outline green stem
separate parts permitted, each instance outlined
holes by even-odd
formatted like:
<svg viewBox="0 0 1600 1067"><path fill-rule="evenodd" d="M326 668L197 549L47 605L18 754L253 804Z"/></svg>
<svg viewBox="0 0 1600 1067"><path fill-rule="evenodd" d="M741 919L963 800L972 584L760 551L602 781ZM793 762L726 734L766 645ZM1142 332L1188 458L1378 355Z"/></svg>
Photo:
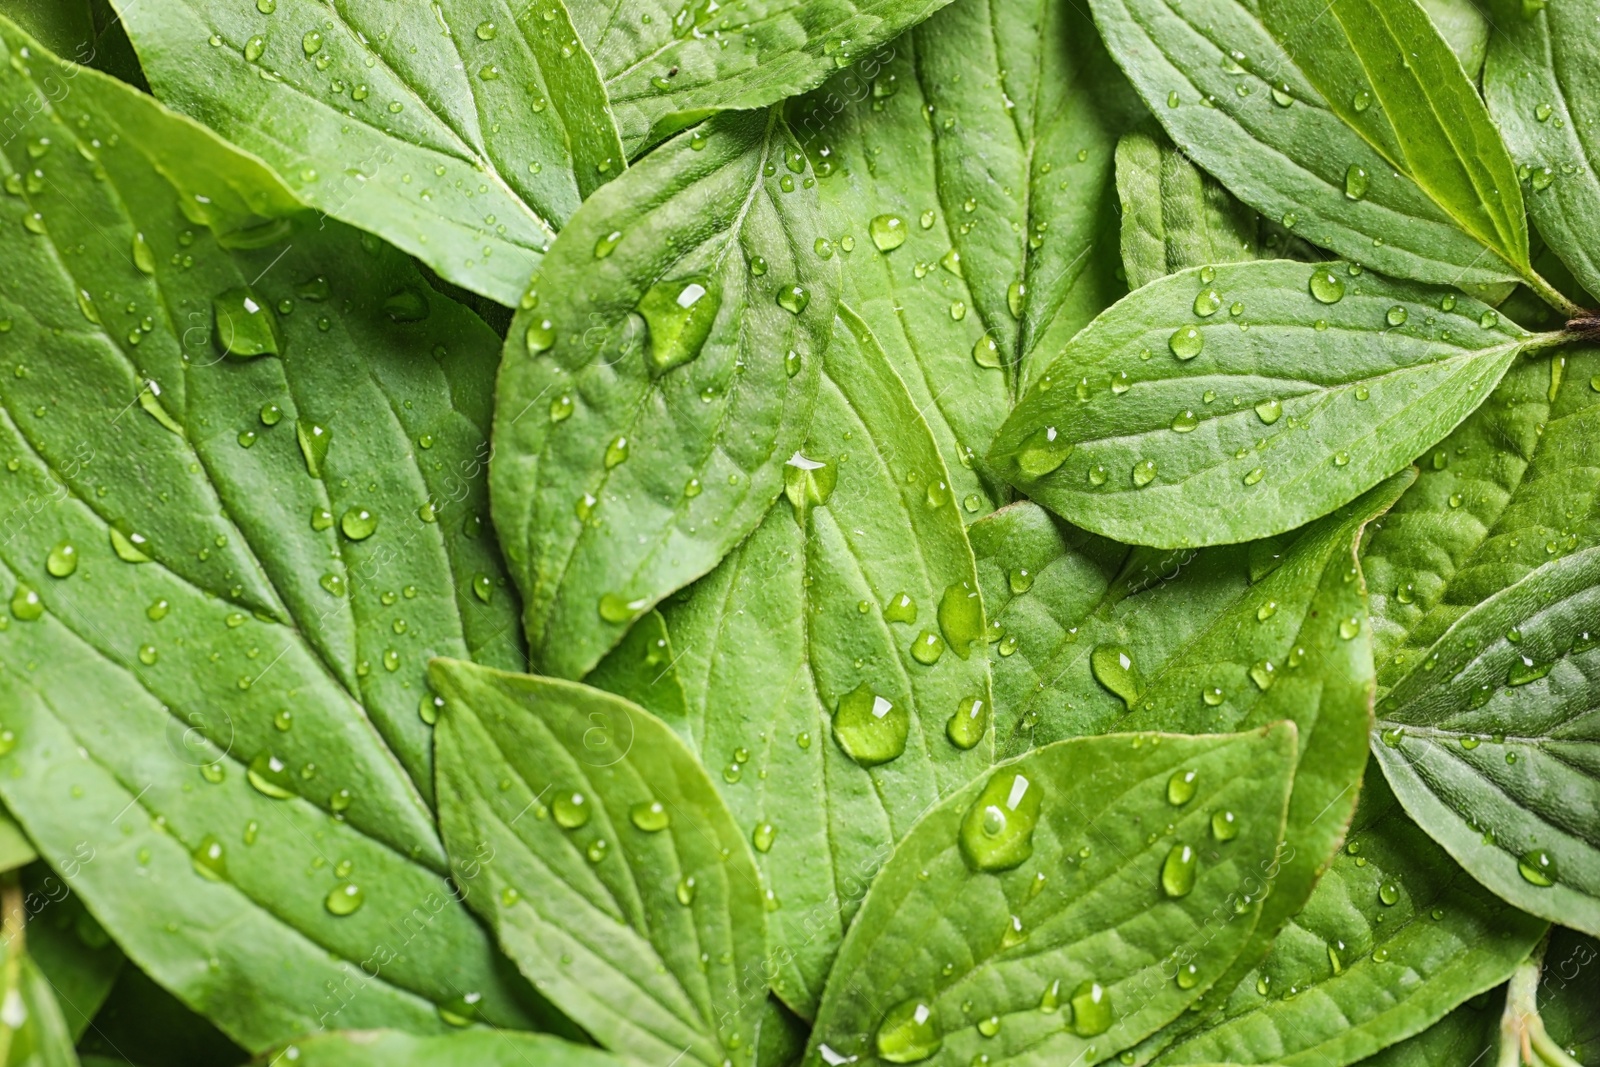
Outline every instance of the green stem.
<svg viewBox="0 0 1600 1067"><path fill-rule="evenodd" d="M1530 1032L1531 1042L1534 1050L1543 1061L1551 1067L1582 1067L1582 1065L1556 1044L1548 1034L1540 1018L1535 1016L1535 1026Z"/></svg>
<svg viewBox="0 0 1600 1067"><path fill-rule="evenodd" d="M1571 301L1538 273L1530 268L1523 279L1525 284L1543 300L1568 318L1575 318L1585 314L1585 309Z"/></svg>

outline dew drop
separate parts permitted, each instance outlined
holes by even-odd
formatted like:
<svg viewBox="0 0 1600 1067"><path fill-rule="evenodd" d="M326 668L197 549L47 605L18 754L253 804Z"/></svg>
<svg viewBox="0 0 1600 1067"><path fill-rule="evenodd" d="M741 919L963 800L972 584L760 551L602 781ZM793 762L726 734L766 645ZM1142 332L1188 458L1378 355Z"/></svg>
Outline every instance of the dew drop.
<svg viewBox="0 0 1600 1067"><path fill-rule="evenodd" d="M958 839L964 859L973 870L994 872L1014 869L1032 856L1032 836L1037 825L1044 788L1017 771L1005 770L994 774L964 816Z"/></svg>

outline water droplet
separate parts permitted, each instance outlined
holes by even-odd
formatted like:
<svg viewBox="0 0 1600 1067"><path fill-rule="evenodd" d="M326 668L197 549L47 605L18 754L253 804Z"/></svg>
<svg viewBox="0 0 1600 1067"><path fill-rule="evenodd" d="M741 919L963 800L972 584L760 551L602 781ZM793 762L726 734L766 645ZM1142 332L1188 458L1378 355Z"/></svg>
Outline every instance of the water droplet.
<svg viewBox="0 0 1600 1067"><path fill-rule="evenodd" d="M932 666L941 658L946 644L939 635L928 630L923 630L912 644L910 650L913 659L926 666Z"/></svg>
<svg viewBox="0 0 1600 1067"><path fill-rule="evenodd" d="M1386 906L1392 906L1398 903L1400 896L1400 892L1398 884L1392 881L1386 881L1380 884L1378 891L1379 901Z"/></svg>
<svg viewBox="0 0 1600 1067"><path fill-rule="evenodd" d="M1351 164L1347 170L1345 178L1345 196L1351 200L1362 200L1366 195L1369 187L1370 179L1367 171L1358 164Z"/></svg>
<svg viewBox="0 0 1600 1067"><path fill-rule="evenodd" d="M599 598L598 607L599 614L604 621L619 624L631 622L637 615L649 606L648 598L629 600L616 593L606 593Z"/></svg>
<svg viewBox="0 0 1600 1067"><path fill-rule="evenodd" d="M620 231L611 231L597 239L593 249L593 255L595 259L605 259L613 252L625 235Z"/></svg>
<svg viewBox="0 0 1600 1067"><path fill-rule="evenodd" d="M1091 654L1091 669L1097 681L1109 691L1122 699L1129 711L1133 708L1141 692L1142 684L1130 652L1121 646L1107 644L1096 647Z"/></svg>
<svg viewBox="0 0 1600 1067"><path fill-rule="evenodd" d="M959 252L952 247L941 257L940 262L941 267L951 274L958 278L964 278L963 268Z"/></svg>
<svg viewBox="0 0 1600 1067"><path fill-rule="evenodd" d="M331 442L331 431L306 419L296 419L296 436L309 474L314 478L321 478L323 465L326 460Z"/></svg>
<svg viewBox="0 0 1600 1067"><path fill-rule="evenodd" d="M1218 810L1213 813L1210 820L1211 830L1214 839L1219 842L1226 842L1234 840L1238 836L1239 826L1235 815L1232 811Z"/></svg>
<svg viewBox="0 0 1600 1067"><path fill-rule="evenodd" d="M1153 459L1145 459L1134 464L1131 473L1131 479L1134 486L1138 488L1144 488L1153 482L1157 473L1157 465Z"/></svg>
<svg viewBox="0 0 1600 1067"><path fill-rule="evenodd" d="M1519 686L1529 684L1547 676L1554 665L1553 662L1541 662L1526 654L1518 656L1508 671L1507 684L1511 686Z"/></svg>
<svg viewBox="0 0 1600 1067"><path fill-rule="evenodd" d="M207 880L219 882L225 880L227 875L224 846L215 836L206 835L191 853L192 866L194 870Z"/></svg>
<svg viewBox="0 0 1600 1067"><path fill-rule="evenodd" d="M810 507L826 504L837 485L838 473L837 465L826 460L810 458L797 451L784 465L784 493L793 508L797 521L804 525L806 513Z"/></svg>
<svg viewBox="0 0 1600 1067"><path fill-rule="evenodd" d="M213 309L217 340L228 357L242 360L269 354L280 355L282 347L274 315L249 287L237 287L213 298Z"/></svg>
<svg viewBox="0 0 1600 1067"><path fill-rule="evenodd" d="M984 334L974 345L972 352L973 359L976 364L987 369L996 369L1002 366L999 346L991 336Z"/></svg>
<svg viewBox="0 0 1600 1067"><path fill-rule="evenodd" d="M1193 770L1180 770L1174 772L1170 777L1167 784L1167 798L1169 803L1174 806L1181 806L1188 803L1195 796L1197 789L1197 772Z"/></svg>
<svg viewBox="0 0 1600 1067"><path fill-rule="evenodd" d="M1174 356L1180 360L1186 361L1194 358L1199 355L1203 348L1204 342L1203 334L1195 327L1190 326L1177 329L1169 338L1169 347Z"/></svg>
<svg viewBox="0 0 1600 1067"><path fill-rule="evenodd" d="M929 1058L942 1047L942 1035L937 1017L931 1004L921 999L912 999L903 1002L890 1009L879 1026L875 1040L878 1057L888 1063L903 1064L918 1062Z"/></svg>
<svg viewBox="0 0 1600 1067"><path fill-rule="evenodd" d="M1193 848L1187 845L1173 845L1169 851L1161 869L1161 886L1168 897L1176 898L1185 896L1193 890L1196 878L1197 856Z"/></svg>
<svg viewBox="0 0 1600 1067"><path fill-rule="evenodd" d="M587 798L580 792L559 792L551 806L553 817L557 825L565 829L572 830L582 828L590 821L592 808Z"/></svg>
<svg viewBox="0 0 1600 1067"><path fill-rule="evenodd" d="M903 219L895 215L881 214L870 220L869 232L875 246L882 252L886 253L898 248L906 241L907 227Z"/></svg>
<svg viewBox="0 0 1600 1067"><path fill-rule="evenodd" d="M698 883L693 875L688 875L680 878L675 888L675 895L680 905L686 907L690 906L695 898Z"/></svg>
<svg viewBox="0 0 1600 1067"><path fill-rule="evenodd" d="M531 355L538 355L552 348L557 338L555 327L550 319L536 319L529 322L524 334L524 341L527 352Z"/></svg>
<svg viewBox="0 0 1600 1067"><path fill-rule="evenodd" d="M992 1038L999 1034L1002 1027L1002 1021L999 1015L993 1014L977 1021L976 1027L980 1035L986 1038Z"/></svg>
<svg viewBox="0 0 1600 1067"><path fill-rule="evenodd" d="M366 508L352 507L341 516L340 527L345 536L353 541L365 540L374 534L378 525L378 516Z"/></svg>
<svg viewBox="0 0 1600 1067"><path fill-rule="evenodd" d="M1262 422L1269 425L1276 423L1281 417L1283 413L1282 402L1274 398L1259 401L1255 406L1254 410Z"/></svg>
<svg viewBox="0 0 1600 1067"><path fill-rule="evenodd" d="M1260 690L1265 691L1271 687L1275 679L1275 666L1268 660L1262 659L1252 665L1248 672L1252 680Z"/></svg>
<svg viewBox="0 0 1600 1067"><path fill-rule="evenodd" d="M700 353L713 325L720 306L720 292L707 277L658 283L648 290L637 307L646 324L649 338L648 365L652 375L657 377L676 367L694 360Z"/></svg>
<svg viewBox="0 0 1600 1067"><path fill-rule="evenodd" d="M1408 311L1403 305L1394 305L1386 312L1386 320L1390 326L1397 327L1405 324L1408 319Z"/></svg>
<svg viewBox="0 0 1600 1067"><path fill-rule="evenodd" d="M886 621L892 622L911 623L915 622L917 615L917 609L914 599L908 594L903 592L893 597L884 609L883 616Z"/></svg>
<svg viewBox="0 0 1600 1067"><path fill-rule="evenodd" d="M1259 466L1254 468L1245 474L1242 479L1242 483L1247 486L1251 486L1259 483L1263 478L1265 473L1264 468Z"/></svg>
<svg viewBox="0 0 1600 1067"><path fill-rule="evenodd" d="M1188 433L1193 431L1199 426L1199 419L1192 410L1186 410L1175 416L1169 427L1175 432Z"/></svg>
<svg viewBox="0 0 1600 1067"><path fill-rule="evenodd" d="M336 916L347 916L353 913L363 905L365 899L364 892L356 883L344 882L337 886L329 893L324 902L327 911Z"/></svg>
<svg viewBox="0 0 1600 1067"><path fill-rule="evenodd" d="M1110 1029L1115 1019L1109 994L1098 982L1086 981L1079 985L1071 999L1072 1013L1072 1029L1078 1036L1085 1037L1096 1036Z"/></svg>
<svg viewBox="0 0 1600 1067"><path fill-rule="evenodd" d="M752 844L758 852L764 854L769 852L773 846L778 831L770 822L762 822L753 829L751 838Z"/></svg>
<svg viewBox="0 0 1600 1067"><path fill-rule="evenodd" d="M937 612L939 626L950 647L963 659L968 658L972 646L984 639L985 631L983 604L978 590L969 582L963 581L948 585L942 595Z"/></svg>
<svg viewBox="0 0 1600 1067"><path fill-rule="evenodd" d="M1479 324L1482 329L1491 329L1498 325L1499 321L1498 313L1493 309L1485 309L1479 317Z"/></svg>
<svg viewBox="0 0 1600 1067"><path fill-rule="evenodd" d="M1102 464L1097 464L1090 468L1087 474L1087 478L1091 485L1098 486L1104 485L1108 479L1109 475L1108 469Z"/></svg>
<svg viewBox="0 0 1600 1067"><path fill-rule="evenodd" d="M67 578L77 571L79 559L77 549L71 542L63 540L54 546L48 553L45 563L48 573L57 578Z"/></svg>
<svg viewBox="0 0 1600 1067"><path fill-rule="evenodd" d="M1345 295L1345 281L1333 270L1325 266L1316 270L1311 276L1309 282L1309 290L1315 299L1324 304L1335 304Z"/></svg>
<svg viewBox="0 0 1600 1067"><path fill-rule="evenodd" d="M947 722L946 733L951 743L963 750L969 750L975 747L987 732L990 715L987 703L979 697L969 696L962 700L956 711Z"/></svg>
<svg viewBox="0 0 1600 1067"><path fill-rule="evenodd" d="M859 764L868 767L890 762L903 754L909 731L909 711L873 691L869 684L863 683L839 700L833 723L833 734L841 749Z"/></svg>
<svg viewBox="0 0 1600 1067"><path fill-rule="evenodd" d="M1524 853L1518 860L1518 870L1522 877L1532 885L1544 888L1553 886L1558 879L1558 871L1555 858L1546 850L1536 848Z"/></svg>
<svg viewBox="0 0 1600 1067"><path fill-rule="evenodd" d="M664 805L659 801L638 802L630 808L630 820L636 828L647 833L656 833L667 828L670 822L670 816Z"/></svg>
<svg viewBox="0 0 1600 1067"><path fill-rule="evenodd" d="M1222 306L1222 296L1214 289L1206 289L1197 294L1193 303L1193 312L1200 317L1209 317L1215 314Z"/></svg>
<svg viewBox="0 0 1600 1067"><path fill-rule="evenodd" d="M1349 641L1360 634L1362 626L1362 620L1360 616L1352 615L1340 621L1338 629L1341 638Z"/></svg>
<svg viewBox="0 0 1600 1067"><path fill-rule="evenodd" d="M248 62L255 63L263 56L266 46L266 39L260 35L254 35L248 39L243 49L243 56Z"/></svg>
<svg viewBox="0 0 1600 1067"><path fill-rule="evenodd" d="M608 444L603 457L604 465L608 470L616 467L627 460L630 452L630 444L626 436L618 435Z"/></svg>
<svg viewBox="0 0 1600 1067"><path fill-rule="evenodd" d="M778 305L792 314L797 315L801 314L809 304L810 294L807 289L799 285L790 285L780 289L776 298Z"/></svg>
<svg viewBox="0 0 1600 1067"><path fill-rule="evenodd" d="M966 813L959 834L959 843L964 859L973 870L994 872L1014 869L1032 856L1032 837L1036 827L1043 798L1043 788L1016 771L1005 770L994 774Z"/></svg>
<svg viewBox="0 0 1600 1067"><path fill-rule="evenodd" d="M1013 318L1020 320L1026 309L1026 298L1027 292L1025 283L1020 280L1014 280L1007 287L1007 306Z"/></svg>
<svg viewBox="0 0 1600 1067"><path fill-rule="evenodd" d="M1020 474L1027 479L1042 478L1059 468L1070 455L1074 446L1053 426L1037 429L1025 439L1015 454L1015 463Z"/></svg>
<svg viewBox="0 0 1600 1067"><path fill-rule="evenodd" d="M1355 111L1359 113L1367 111L1373 101L1372 95L1367 89L1357 90L1352 99L1352 105Z"/></svg>

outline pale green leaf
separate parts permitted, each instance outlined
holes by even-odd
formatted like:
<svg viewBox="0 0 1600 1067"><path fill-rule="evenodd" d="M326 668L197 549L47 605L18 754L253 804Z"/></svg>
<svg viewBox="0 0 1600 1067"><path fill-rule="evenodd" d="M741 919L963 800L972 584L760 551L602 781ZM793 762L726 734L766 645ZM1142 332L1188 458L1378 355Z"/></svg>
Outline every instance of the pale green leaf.
<svg viewBox="0 0 1600 1067"><path fill-rule="evenodd" d="M756 857L778 906L768 918L777 995L803 1016L813 1016L830 966L862 896L883 860L927 807L990 765L993 748L984 625L972 555L933 440L894 370L861 319L841 305L808 440L787 471L792 486L746 543L687 593L664 604L665 625L647 616L593 678L656 709L694 746L747 835L769 826L773 835ZM907 725L903 754L874 766L857 765L838 740L840 704L865 687ZM962 749L952 742L950 730L968 712Z"/></svg>
<svg viewBox="0 0 1600 1067"><path fill-rule="evenodd" d="M1561 336L1530 334L1475 300L1366 273L1354 266L1273 261L1192 269L1146 286L1117 304L1076 337L1009 417L990 454L998 470L1028 495L1079 526L1122 541L1171 548L1236 542L1283 533L1328 512L1405 467L1423 449L1443 437L1480 403L1521 350Z"/></svg>
<svg viewBox="0 0 1600 1067"><path fill-rule="evenodd" d="M446 701L436 736L441 824L456 880L470 905L491 924L508 954L540 990L604 1046L635 1062L719 1065L754 1043L765 1008L765 909L761 879L741 832L694 755L664 723L623 699L577 683L510 674L442 658L431 667L434 684Z"/></svg>
<svg viewBox="0 0 1600 1067"><path fill-rule="evenodd" d="M415 255L451 282L513 306L556 233L588 194L626 165L594 62L576 39L562 0L517 7L501 0L438 0L430 4L351 0L334 5L310 0L115 0L158 97L268 162L302 201L323 213L369 231Z"/></svg>
<svg viewBox="0 0 1600 1067"><path fill-rule="evenodd" d="M264 1067L459 1067L619 1067L623 1061L603 1051L540 1034L495 1031L475 1028L448 1036L416 1036L394 1030L332 1031L311 1036L265 1055L255 1062Z"/></svg>
<svg viewBox="0 0 1600 1067"><path fill-rule="evenodd" d="M729 112L663 146L583 205L538 273L512 327L498 383L493 468L495 523L525 600L525 622L535 665L546 674L580 678L624 635L626 623L711 568L755 527L781 489L783 465L803 440L839 295L839 263L817 257L812 245L823 232L807 159L776 112ZM685 298L705 332L699 345L652 334L637 310L651 292L671 306Z"/></svg>
<svg viewBox="0 0 1600 1067"><path fill-rule="evenodd" d="M981 1054L992 1064L1098 1063L1111 1058L1184 1012L1223 974L1251 936L1282 839L1284 804L1294 765L1295 727L1283 723L1250 733L1195 737L1155 734L1117 734L1057 742L1002 765L930 810L900 845L873 885L831 975L808 1056L826 1062L900 1062L909 1020L926 1016L918 1043L931 1067L966 1064ZM991 845L983 827L999 825L998 839L1017 850L994 858L1010 867L979 866ZM1237 833L1225 841L1213 835L1213 816L1232 812ZM1188 777L1195 791L1176 805L1169 800L1170 780Z"/></svg>
<svg viewBox="0 0 1600 1067"><path fill-rule="evenodd" d="M1600 707L1597 697L1595 603L1600 590L1600 535L1591 506L1600 482L1600 396L1589 383L1600 370L1600 351L1583 347L1515 367L1485 406L1420 462L1423 473L1363 551L1373 589L1381 700L1373 748L1395 792L1412 816L1464 867L1493 891L1527 911L1588 932L1600 930Z"/></svg>

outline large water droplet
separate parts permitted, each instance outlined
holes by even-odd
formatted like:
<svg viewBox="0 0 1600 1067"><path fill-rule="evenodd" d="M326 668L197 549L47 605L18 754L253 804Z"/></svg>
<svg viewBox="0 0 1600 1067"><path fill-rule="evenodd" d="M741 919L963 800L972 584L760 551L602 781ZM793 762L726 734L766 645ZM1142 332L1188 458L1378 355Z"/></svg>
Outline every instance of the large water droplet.
<svg viewBox="0 0 1600 1067"><path fill-rule="evenodd" d="M78 567L79 559L77 548L69 541L63 540L54 546L47 555L45 565L48 573L57 578L66 578L75 573Z"/></svg>
<svg viewBox="0 0 1600 1067"><path fill-rule="evenodd" d="M1161 883L1166 896L1174 898L1183 897L1192 891L1195 885L1198 858L1192 846L1178 844L1171 847L1163 864L1161 872Z"/></svg>
<svg viewBox="0 0 1600 1067"><path fill-rule="evenodd" d="M1558 879L1558 871L1555 859L1549 852L1543 849L1533 849L1520 856L1518 863L1518 870L1522 877L1532 885L1544 888L1553 886Z"/></svg>
<svg viewBox="0 0 1600 1067"><path fill-rule="evenodd" d="M804 525L807 512L811 507L826 504L837 484L838 469L835 464L826 460L810 458L797 451L784 465L784 493L793 508L797 521Z"/></svg>
<svg viewBox="0 0 1600 1067"><path fill-rule="evenodd" d="M1042 786L1016 771L1005 770L994 774L966 813L959 834L959 843L964 859L972 869L980 871L1002 871L1016 868L1032 855L1032 837L1037 824L1044 793Z"/></svg>
<svg viewBox="0 0 1600 1067"><path fill-rule="evenodd" d="M1203 349L1204 339L1199 329L1192 326L1178 328L1169 338L1169 348L1176 358L1186 361L1197 357Z"/></svg>
<svg viewBox="0 0 1600 1067"><path fill-rule="evenodd" d="M1526 685L1543 678L1549 674L1554 665L1552 661L1540 661L1527 654L1520 654L1514 661L1507 674L1507 684L1511 686Z"/></svg>
<svg viewBox="0 0 1600 1067"><path fill-rule="evenodd" d="M132 255L136 268L141 272L147 275L154 275L157 266L155 255L143 233L135 233L132 244Z"/></svg>
<svg viewBox="0 0 1600 1067"><path fill-rule="evenodd" d="M1078 1036L1085 1037L1096 1036L1110 1029L1114 1019L1110 995L1098 982L1086 981L1079 985L1071 1000L1072 1012L1072 1029Z"/></svg>
<svg viewBox="0 0 1600 1067"><path fill-rule="evenodd" d="M801 285L792 285L781 288L777 293L776 301L780 307L794 315L800 315L810 303L810 292Z"/></svg>
<svg viewBox="0 0 1600 1067"><path fill-rule="evenodd" d="M346 537L354 541L365 540L374 534L378 525L378 516L366 508L352 507L345 512L340 520L340 528Z"/></svg>
<svg viewBox="0 0 1600 1067"><path fill-rule="evenodd" d="M574 830L585 826L591 819L592 806L582 792L559 792L551 806L552 813L555 823L565 829Z"/></svg>
<svg viewBox="0 0 1600 1067"><path fill-rule="evenodd" d="M963 700L947 723L946 731L950 741L960 749L969 750L976 746L987 732L990 714L987 702L980 697L970 696Z"/></svg>
<svg viewBox="0 0 1600 1067"><path fill-rule="evenodd" d="M253 758L247 769L247 779L252 786L264 795L276 799L286 799L295 795L292 786L293 780L290 770L284 762L269 752L263 751Z"/></svg>
<svg viewBox="0 0 1600 1067"><path fill-rule="evenodd" d="M331 444L331 431L306 419L296 419L296 435L309 475L321 479L323 467Z"/></svg>
<svg viewBox="0 0 1600 1067"><path fill-rule="evenodd" d="M665 829L670 823L670 814L660 801L637 802L630 809L630 821L640 830L647 833L655 833Z"/></svg>
<svg viewBox="0 0 1600 1067"><path fill-rule="evenodd" d="M645 321L648 334L648 366L652 375L658 377L674 368L694 360L700 353L715 321L720 305L720 289L708 278L657 282L646 292L636 308Z"/></svg>
<svg viewBox="0 0 1600 1067"><path fill-rule="evenodd" d="M363 905L365 900L364 891L353 882L343 882L330 891L324 901L326 910L336 916L347 916L353 913Z"/></svg>
<svg viewBox="0 0 1600 1067"><path fill-rule="evenodd" d="M607 622L620 624L630 622L649 605L649 600L644 598L629 600L617 593L606 593L599 598L598 609L601 618Z"/></svg>
<svg viewBox="0 0 1600 1067"><path fill-rule="evenodd" d="M1197 772L1193 770L1177 770L1170 776L1167 785L1167 798L1169 803L1175 806L1181 806L1188 803L1195 796L1197 789Z"/></svg>
<svg viewBox="0 0 1600 1067"><path fill-rule="evenodd" d="M868 767L890 762L903 754L909 732L909 711L873 691L867 683L863 683L839 700L833 723L833 734L841 749L859 764Z"/></svg>
<svg viewBox="0 0 1600 1067"><path fill-rule="evenodd" d="M1019 472L1025 478L1038 479L1058 469L1073 451L1073 446L1054 426L1037 429L1023 441L1015 456L1015 462Z"/></svg>
<svg viewBox="0 0 1600 1067"><path fill-rule="evenodd" d="M1214 289L1205 289L1197 294L1193 303L1193 312L1200 317L1209 317L1215 314L1222 306L1222 296Z"/></svg>
<svg viewBox="0 0 1600 1067"><path fill-rule="evenodd" d="M209 881L225 881L227 873L224 846L215 836L206 835L191 853L192 866L194 870Z"/></svg>
<svg viewBox="0 0 1600 1067"><path fill-rule="evenodd" d="M1311 293L1316 300L1324 304L1335 304L1345 295L1345 282L1333 269L1321 266L1310 277L1308 286Z"/></svg>
<svg viewBox="0 0 1600 1067"><path fill-rule="evenodd" d="M1122 646L1106 644L1096 647L1091 654L1091 669L1097 681L1113 694L1121 698L1128 709L1132 709L1140 695L1142 684L1130 652Z"/></svg>
<svg viewBox="0 0 1600 1067"><path fill-rule="evenodd" d="M942 1047L942 1033L932 1005L923 999L913 998L897 1005L889 1010L879 1027L875 1040L878 1057L887 1062L898 1064L915 1063L930 1057Z"/></svg>
<svg viewBox="0 0 1600 1067"><path fill-rule="evenodd" d="M1232 811L1224 810L1214 811L1210 820L1211 830L1214 839L1220 842L1232 841L1238 836L1239 826L1236 816Z"/></svg>
<svg viewBox="0 0 1600 1067"><path fill-rule="evenodd" d="M984 639L985 631L983 604L979 592L970 582L962 581L946 586L940 601L937 615L940 628L950 647L963 659L968 658L972 645Z"/></svg>
<svg viewBox="0 0 1600 1067"><path fill-rule="evenodd" d="M905 242L908 230L904 220L897 216L888 214L875 216L869 223L869 232L875 246L881 251L886 253L898 248Z"/></svg>
<svg viewBox="0 0 1600 1067"><path fill-rule="evenodd" d="M43 616L44 606L36 591L24 583L18 583L10 603L11 614L20 621L34 621Z"/></svg>
<svg viewBox="0 0 1600 1067"><path fill-rule="evenodd" d="M1137 488L1145 488L1153 482L1157 474L1157 465L1154 459L1144 459L1134 464L1131 473L1132 484Z"/></svg>
<svg viewBox="0 0 1600 1067"><path fill-rule="evenodd" d="M1255 412L1263 423L1270 425L1276 423L1281 418L1283 411L1282 402L1274 398L1259 401L1254 407Z"/></svg>
<svg viewBox="0 0 1600 1067"><path fill-rule="evenodd" d="M1351 200L1360 200L1364 198L1369 188L1370 179L1367 171L1358 164L1351 164L1347 170L1345 178L1345 196Z"/></svg>
<svg viewBox="0 0 1600 1067"><path fill-rule="evenodd" d="M275 355L281 353L281 342L273 312L247 287L238 287L225 292L212 299L217 340L226 356L236 359L248 359L268 354Z"/></svg>

